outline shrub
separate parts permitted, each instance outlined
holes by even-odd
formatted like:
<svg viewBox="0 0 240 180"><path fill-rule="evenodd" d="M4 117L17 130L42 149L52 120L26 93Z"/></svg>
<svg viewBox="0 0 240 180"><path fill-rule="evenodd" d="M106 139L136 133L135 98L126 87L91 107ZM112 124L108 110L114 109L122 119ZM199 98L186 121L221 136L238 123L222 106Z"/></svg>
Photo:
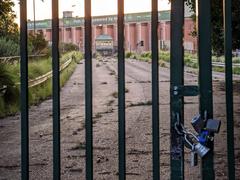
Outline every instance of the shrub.
<svg viewBox="0 0 240 180"><path fill-rule="evenodd" d="M0 57L13 56L18 56L19 54L19 45L15 42L11 40L7 40L6 38L2 37L0 37Z"/></svg>
<svg viewBox="0 0 240 180"><path fill-rule="evenodd" d="M234 62L232 63L240 63L240 57L233 57L232 61Z"/></svg>
<svg viewBox="0 0 240 180"><path fill-rule="evenodd" d="M152 56L151 52L145 52L141 54L141 57L149 58L153 57Z"/></svg>
<svg viewBox="0 0 240 180"><path fill-rule="evenodd" d="M4 116L5 113L10 106L14 106L14 107L18 106L19 102L19 90L15 85L14 79L16 78L14 76L8 68L6 64L0 63L1 68L0 69L0 87L1 89L4 85L5 86L7 87L6 91L2 96L1 94L0 101L0 117Z"/></svg>
<svg viewBox="0 0 240 180"><path fill-rule="evenodd" d="M131 52L126 52L125 55L126 58L130 58L131 57L133 53Z"/></svg>
<svg viewBox="0 0 240 180"><path fill-rule="evenodd" d="M75 51L79 49L80 48L76 45L72 43L61 43L59 47L60 53L63 53L71 51Z"/></svg>
<svg viewBox="0 0 240 180"><path fill-rule="evenodd" d="M28 38L28 42L32 47L31 51L28 52L31 54L41 54L43 50L47 48L48 43L45 39L43 33L38 33L34 35L33 34L29 34Z"/></svg>

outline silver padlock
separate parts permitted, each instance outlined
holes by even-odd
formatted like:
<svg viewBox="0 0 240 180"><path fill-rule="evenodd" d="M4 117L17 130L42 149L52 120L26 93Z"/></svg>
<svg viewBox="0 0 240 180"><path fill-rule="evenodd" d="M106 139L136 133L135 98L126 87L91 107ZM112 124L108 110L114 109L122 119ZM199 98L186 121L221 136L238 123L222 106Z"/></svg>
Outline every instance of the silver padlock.
<svg viewBox="0 0 240 180"><path fill-rule="evenodd" d="M194 149L201 158L202 158L208 153L210 149L203 145L199 143L198 143L194 145Z"/></svg>
<svg viewBox="0 0 240 180"><path fill-rule="evenodd" d="M193 152L195 152L202 158L208 153L210 149L203 145L198 142L198 138L192 133L188 132L188 133L184 135L185 139L185 141L193 148L191 148ZM197 142L192 144L189 140L188 140L187 135L191 135L196 141Z"/></svg>
<svg viewBox="0 0 240 180"><path fill-rule="evenodd" d="M191 123L193 127L197 133L201 133L201 131L204 127L205 123L205 120L201 118L201 116L202 115L198 114L196 115L192 118Z"/></svg>

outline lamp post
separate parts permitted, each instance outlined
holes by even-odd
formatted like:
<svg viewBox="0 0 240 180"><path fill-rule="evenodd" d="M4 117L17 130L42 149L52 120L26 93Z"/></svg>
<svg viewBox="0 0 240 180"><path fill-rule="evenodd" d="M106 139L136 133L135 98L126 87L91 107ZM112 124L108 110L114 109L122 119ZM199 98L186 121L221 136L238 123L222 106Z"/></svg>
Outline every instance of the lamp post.
<svg viewBox="0 0 240 180"><path fill-rule="evenodd" d="M33 0L33 14L34 18L33 16L34 22L34 36L36 32L36 28L35 17L35 0ZM43 2L44 2L44 0L40 0Z"/></svg>
<svg viewBox="0 0 240 180"><path fill-rule="evenodd" d="M35 16L35 0L33 0L33 9L34 23L34 36L36 32Z"/></svg>

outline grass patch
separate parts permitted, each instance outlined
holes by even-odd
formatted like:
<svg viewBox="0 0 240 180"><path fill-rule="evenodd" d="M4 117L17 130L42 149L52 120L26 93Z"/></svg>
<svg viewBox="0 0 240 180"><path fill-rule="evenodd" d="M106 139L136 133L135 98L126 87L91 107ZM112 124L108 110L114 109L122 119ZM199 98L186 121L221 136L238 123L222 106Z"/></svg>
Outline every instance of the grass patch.
<svg viewBox="0 0 240 180"><path fill-rule="evenodd" d="M138 54L134 52L128 52L125 54L126 58L135 59L141 61L151 62L151 52L146 52L139 54ZM191 68L198 69L199 67L196 54L185 53L184 56L184 65ZM162 67L167 67L166 63L170 63L170 52L168 51L160 51L159 54L159 65ZM220 57L212 56L212 61L215 62L225 63L225 58L222 56ZM225 68L223 67L219 67L213 66L212 69L217 72L225 72ZM233 74L240 74L240 67L233 67ZM233 57L232 59L233 63L240 63L240 58L238 57Z"/></svg>
<svg viewBox="0 0 240 180"><path fill-rule="evenodd" d="M7 91L4 96L0 96L0 117L4 117L8 115L13 115L19 111L20 104L19 93L19 87L14 84L19 83L19 74L14 74L19 71L19 64L4 64L0 67L5 67L0 69L0 87L7 84ZM52 91L52 77L45 82L34 87L29 88L29 105L38 104L42 101L51 97ZM70 77L74 71L76 67L77 63L81 61L83 57L81 53L77 52L71 52L64 55L61 59L61 63L66 62L72 56L73 60L69 66L61 72L60 77L60 86L62 87ZM52 67L51 64L51 59L34 61L29 63L29 78L35 78L44 74L50 71ZM18 66L18 71L16 70Z"/></svg>
<svg viewBox="0 0 240 180"><path fill-rule="evenodd" d="M38 104L42 101L51 97L52 91L52 78L41 84L39 86L33 87L29 89L29 99L30 105L37 104ZM70 77L74 71L76 67L76 62L73 61L66 69L64 69L60 75L60 85L62 88L65 83Z"/></svg>

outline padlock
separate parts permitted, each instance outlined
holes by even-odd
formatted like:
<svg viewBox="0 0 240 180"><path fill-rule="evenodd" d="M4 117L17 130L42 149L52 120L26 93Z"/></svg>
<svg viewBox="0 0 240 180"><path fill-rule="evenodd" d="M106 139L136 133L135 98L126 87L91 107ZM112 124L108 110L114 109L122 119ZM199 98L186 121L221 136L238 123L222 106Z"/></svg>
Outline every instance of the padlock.
<svg viewBox="0 0 240 180"><path fill-rule="evenodd" d="M191 167L194 167L198 165L198 155L194 149L193 148L190 155L191 157L190 163L191 161Z"/></svg>
<svg viewBox="0 0 240 180"><path fill-rule="evenodd" d="M212 133L218 133L220 129L221 123L221 121L220 120L212 119L208 119L207 122L206 126L206 130Z"/></svg>
<svg viewBox="0 0 240 180"><path fill-rule="evenodd" d="M200 134L199 132L198 139L198 140L201 144L205 145L209 139L209 131L205 130L202 130Z"/></svg>
<svg viewBox="0 0 240 180"><path fill-rule="evenodd" d="M184 138L187 143L192 147L191 150L196 152L201 158L205 156L209 151L210 149L198 142L198 138L192 133L188 132L188 133L184 135ZM194 143L193 145L189 140L187 135L191 135L196 141L195 145Z"/></svg>
<svg viewBox="0 0 240 180"><path fill-rule="evenodd" d="M205 123L204 119L202 119L200 114L195 115L192 119L191 122L191 123L193 127L197 133L201 133L201 131L204 127Z"/></svg>
<svg viewBox="0 0 240 180"><path fill-rule="evenodd" d="M198 143L194 145L194 149L198 155L202 158L208 153L210 149L200 143Z"/></svg>

